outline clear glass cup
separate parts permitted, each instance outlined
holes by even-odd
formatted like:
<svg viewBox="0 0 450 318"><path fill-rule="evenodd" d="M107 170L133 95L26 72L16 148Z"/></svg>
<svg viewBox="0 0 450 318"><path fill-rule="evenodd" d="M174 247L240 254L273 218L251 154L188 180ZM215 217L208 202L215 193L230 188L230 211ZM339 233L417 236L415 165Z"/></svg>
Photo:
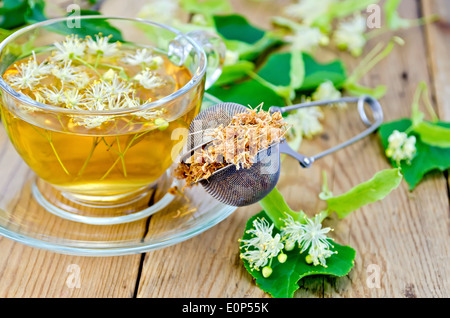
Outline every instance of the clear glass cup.
<svg viewBox="0 0 450 318"><path fill-rule="evenodd" d="M49 20L29 26L14 33L0 44L0 62L1 118L9 138L19 154L37 176L32 188L36 200L49 211L67 219L90 224L115 224L133 221L157 212L169 203L174 196L167 191L173 184L170 168L185 142L180 130L187 131L192 120L200 110L204 92L220 75L226 48L216 35L200 31L184 34L168 26L140 19L98 16L83 16ZM133 44L143 48L149 48L167 57L173 64L185 67L189 72L190 79L170 94L141 107L103 111L74 110L40 103L16 91L3 79L3 75L10 65L36 52L52 49L54 43L72 34L96 36L97 31L95 25L110 24L111 34L102 34L125 45ZM79 125L75 123L92 121L101 122L100 126Z"/></svg>

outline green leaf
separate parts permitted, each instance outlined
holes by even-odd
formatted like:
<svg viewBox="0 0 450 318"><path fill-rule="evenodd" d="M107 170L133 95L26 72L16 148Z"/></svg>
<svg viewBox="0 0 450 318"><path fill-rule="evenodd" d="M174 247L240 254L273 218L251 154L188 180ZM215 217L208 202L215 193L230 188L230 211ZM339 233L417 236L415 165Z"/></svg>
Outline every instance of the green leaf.
<svg viewBox="0 0 450 318"><path fill-rule="evenodd" d="M216 86L220 86L232 83L243 78L247 77L249 72L253 71L255 67L254 63L247 61L239 61L232 65L227 65L223 67L222 73L218 80L213 84Z"/></svg>
<svg viewBox="0 0 450 318"><path fill-rule="evenodd" d="M255 279L258 286L264 291L276 298L289 298L293 297L295 291L299 288L298 283L303 277L314 275L325 275L341 277L347 275L353 267L356 253L354 249L348 246L342 246L333 242L332 250L338 252L327 259L327 268L320 265L316 266L306 263L305 259L308 252L300 253L300 249L296 247L292 251L286 252L287 259L284 263L280 263L277 258L273 258L271 266L273 273L267 278L263 277L261 271L251 270L247 261L244 259L244 266ZM257 218L264 218L270 222L272 221L265 212L262 211L249 219L246 226L246 231L250 229L253 225L253 221ZM250 235L244 232L243 239L248 239ZM273 234L280 233L275 229Z"/></svg>
<svg viewBox="0 0 450 318"><path fill-rule="evenodd" d="M395 168L393 169L389 169L383 170L377 173L369 180L356 186L347 192L341 195L331 197L325 200L327 201L329 211L337 212L338 217L342 219L352 212L360 208L365 205L375 202L382 199L387 196L390 192L398 187L402 179L402 175L399 168Z"/></svg>
<svg viewBox="0 0 450 318"><path fill-rule="evenodd" d="M231 15L213 16L214 23L217 33L223 37L227 49L238 53L240 58L246 60L253 60L260 56L265 50L273 46L280 44L281 40L272 33L255 27L248 22L244 17L236 14Z"/></svg>
<svg viewBox="0 0 450 318"><path fill-rule="evenodd" d="M81 20L80 23L81 27L69 27L66 22L56 23L46 28L54 32L66 35L76 34L82 37L89 36L93 37L98 34L101 33L106 36L111 36L110 42L119 41L123 41L122 35L120 30L110 24L107 19L99 18L100 19L90 20L91 19ZM101 15L98 11L84 10L80 10L80 16L89 15ZM70 13L66 16L73 16ZM73 15L74 19L77 17Z"/></svg>
<svg viewBox="0 0 450 318"><path fill-rule="evenodd" d="M341 60L336 60L332 62L323 64L318 62L310 55L306 53L302 53L303 62L304 66L304 78L301 86L298 91L310 91L314 90L322 83L327 80L330 80L336 88L340 88L346 80L346 70L344 65Z"/></svg>
<svg viewBox="0 0 450 318"><path fill-rule="evenodd" d="M274 224L276 228L281 229L282 226L284 226L284 219L289 215L296 221L304 221L305 213L301 211L299 212L294 211L289 207L284 198L277 188L274 188L269 194L259 201L259 203L265 211L267 215Z"/></svg>
<svg viewBox="0 0 450 318"><path fill-rule="evenodd" d="M43 0L37 0L31 1L29 0L28 3L29 3L29 7L27 9L25 17L26 17L26 21L29 23L34 23L42 21L47 20L47 18L44 11L45 7L45 1Z"/></svg>
<svg viewBox="0 0 450 318"><path fill-rule="evenodd" d="M422 142L420 135L413 132L410 134L416 136L416 148L417 152L410 164L403 161L400 163L400 167L405 180L409 185L409 189L412 190L418 185L425 175L433 171L444 171L450 168L450 148L446 148L436 147ZM409 119L399 119L401 120L386 123L381 126L379 130L379 133L383 147L387 150L388 144L388 139L394 130L397 130L403 132L409 131L412 126L412 121ZM444 127L450 128L450 124L446 123L438 123ZM394 167L398 167L397 162L390 160L391 165Z"/></svg>
<svg viewBox="0 0 450 318"><path fill-rule="evenodd" d="M7 29L11 29L22 26L26 23L26 16L24 13L29 9L29 4L27 0L3 0L0 9L0 28Z"/></svg>
<svg viewBox="0 0 450 318"><path fill-rule="evenodd" d="M421 141L427 144L438 147L445 148L450 148L450 127L445 127L446 123L440 122L436 123L432 123L423 121L413 127L413 131L420 135Z"/></svg>
<svg viewBox="0 0 450 318"><path fill-rule="evenodd" d="M231 102L240 104L246 106L256 107L262 103L264 103L263 109L267 111L272 106L285 106L284 100L274 91L270 88L253 79L227 86L212 86L207 92L216 97L224 102Z"/></svg>
<svg viewBox="0 0 450 318"><path fill-rule="evenodd" d="M290 52L276 53L270 54L267 60L262 66L257 73L258 76L268 82L275 86L285 88L283 89L289 93L287 97L293 99L295 94L295 90L299 89L303 83L305 71L301 52L294 51Z"/></svg>
<svg viewBox="0 0 450 318"><path fill-rule="evenodd" d="M254 44L260 40L264 37L266 33L265 31L255 27L250 24L245 17L241 16L242 15L232 14L234 15L216 16L213 17L216 29L219 34L228 40L235 40L251 44Z"/></svg>

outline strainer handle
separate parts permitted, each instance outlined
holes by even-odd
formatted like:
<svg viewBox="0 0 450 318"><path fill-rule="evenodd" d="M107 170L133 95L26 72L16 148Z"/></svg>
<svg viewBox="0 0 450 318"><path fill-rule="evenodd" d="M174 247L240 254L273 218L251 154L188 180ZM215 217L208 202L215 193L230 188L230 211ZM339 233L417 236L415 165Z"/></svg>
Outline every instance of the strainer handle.
<svg viewBox="0 0 450 318"><path fill-rule="evenodd" d="M328 149L314 156L308 157L299 154L294 150L284 141L280 146L280 152L287 154L297 159L303 167L309 167L314 161L350 145L366 137L375 131L383 123L383 112L378 100L370 96L365 95L360 97L345 97L334 100L309 102L283 107L272 106L269 110L272 113L279 112L283 114L284 113L295 110L308 107L319 106L337 103L357 103L358 111L361 119L368 128L364 131L350 139L338 145ZM373 122L370 121L365 111L365 103L367 103L372 110Z"/></svg>

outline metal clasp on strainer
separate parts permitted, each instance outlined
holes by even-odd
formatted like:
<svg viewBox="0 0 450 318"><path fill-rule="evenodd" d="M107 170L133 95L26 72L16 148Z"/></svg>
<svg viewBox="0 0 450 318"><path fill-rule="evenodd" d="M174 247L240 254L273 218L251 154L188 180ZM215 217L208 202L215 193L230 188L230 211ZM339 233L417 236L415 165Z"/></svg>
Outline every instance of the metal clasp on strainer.
<svg viewBox="0 0 450 318"><path fill-rule="evenodd" d="M366 137L376 130L383 123L383 111L378 101L374 98L370 96L364 96L360 97L346 97L335 100L321 101L309 102L283 107L272 106L269 110L272 114L279 111L281 114L308 107L320 106L338 103L357 103L357 108L361 119L368 128L364 131L356 136L338 145L324 151L314 156L307 157L298 153L294 150L284 141L280 146L279 153L285 153L297 159L303 167L309 167L314 161L350 145ZM372 110L373 122L370 121L366 113L365 108L366 102Z"/></svg>

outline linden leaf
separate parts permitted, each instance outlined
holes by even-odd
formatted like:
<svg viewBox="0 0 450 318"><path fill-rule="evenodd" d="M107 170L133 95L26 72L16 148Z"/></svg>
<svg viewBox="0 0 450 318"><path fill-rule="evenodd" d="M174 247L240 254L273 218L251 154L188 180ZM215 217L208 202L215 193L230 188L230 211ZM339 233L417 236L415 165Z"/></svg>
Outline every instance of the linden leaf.
<svg viewBox="0 0 450 318"><path fill-rule="evenodd" d="M347 79L346 70L344 65L341 60L336 60L330 63L323 64L318 62L310 55L306 53L302 53L303 62L304 66L304 78L301 86L298 91L311 91L315 89L322 83L327 80L331 81L336 88L339 89Z"/></svg>
<svg viewBox="0 0 450 318"><path fill-rule="evenodd" d="M282 86L287 93L285 97L293 99L295 96L295 90L300 88L304 80L305 69L301 53L297 51L292 52L276 53L271 54L266 61L261 67L257 73L259 77L279 88Z"/></svg>
<svg viewBox="0 0 450 318"><path fill-rule="evenodd" d="M400 167L405 180L409 185L410 190L413 190L420 182L427 173L434 171L444 171L450 168L450 148L444 148L433 146L422 141L421 136L413 131L410 135L414 135L416 138L416 154L409 165L406 161L400 161ZM396 121L383 124L379 129L379 133L383 147L387 149L389 143L388 139L395 129L402 132L408 131L412 126L412 121L409 119L401 119ZM435 124L446 128L450 128L450 123L440 123ZM393 167L398 167L399 165L394 160L388 159Z"/></svg>
<svg viewBox="0 0 450 318"><path fill-rule="evenodd" d="M332 242L333 246L331 250L338 252L327 259L327 268L320 265L316 266L306 263L307 252L301 253L297 247L290 251L286 252L287 258L284 263L280 263L276 257L272 259L272 274L266 278L262 276L262 271L252 270L246 260L244 260L244 266L255 279L258 286L264 291L276 298L292 298L295 292L299 288L298 281L307 276L318 275L325 275L341 277L347 275L353 267L356 253L354 249L348 246L343 246ZM264 218L270 223L272 222L268 215L263 211L257 214L248 220L244 234L242 239L249 239L250 234L246 233L253 225L253 221L258 218ZM280 232L276 229L274 229L273 236Z"/></svg>
<svg viewBox="0 0 450 318"><path fill-rule="evenodd" d="M256 58L268 48L281 43L280 39L279 39L270 32L255 27L248 22L247 19L242 16L235 14L230 15L212 16L217 33L223 37L227 49L238 53L240 58L246 60L252 60Z"/></svg>
<svg viewBox="0 0 450 318"><path fill-rule="evenodd" d="M222 73L217 81L212 85L216 86L220 86L232 83L243 78L247 77L249 72L253 71L255 67L254 63L247 61L238 61L231 65L225 65L222 70Z"/></svg>
<svg viewBox="0 0 450 318"><path fill-rule="evenodd" d="M266 32L260 29L253 26L241 15L233 14L234 15L216 16L213 17L217 32L221 35L228 40L236 40L250 44L254 44L260 40L265 36Z"/></svg>
<svg viewBox="0 0 450 318"><path fill-rule="evenodd" d="M382 199L387 196L390 192L398 187L402 179L402 175L399 168L389 169L380 171L374 175L371 179L356 186L342 195L329 197L325 200L328 205L328 210L337 213L338 217L342 219L352 212L360 208L365 205L375 202Z"/></svg>
<svg viewBox="0 0 450 318"><path fill-rule="evenodd" d="M106 18L99 17L98 19L88 19L79 21L82 25L82 27L69 27L67 21L64 21L47 26L47 29L52 31L58 33L66 35L76 34L82 37L89 36L93 37L101 33L104 35L111 36L110 41L112 42L119 41L123 41L122 34L120 30L114 26L110 24ZM89 15L102 15L99 12L90 10L80 10L80 16ZM71 22L75 25L77 22L75 14ZM73 13L70 13L66 16L71 17Z"/></svg>
<svg viewBox="0 0 450 318"><path fill-rule="evenodd" d="M450 148L450 125L446 123L442 122L432 123L423 121L413 127L413 131L420 135L421 141L432 146L444 148Z"/></svg>

